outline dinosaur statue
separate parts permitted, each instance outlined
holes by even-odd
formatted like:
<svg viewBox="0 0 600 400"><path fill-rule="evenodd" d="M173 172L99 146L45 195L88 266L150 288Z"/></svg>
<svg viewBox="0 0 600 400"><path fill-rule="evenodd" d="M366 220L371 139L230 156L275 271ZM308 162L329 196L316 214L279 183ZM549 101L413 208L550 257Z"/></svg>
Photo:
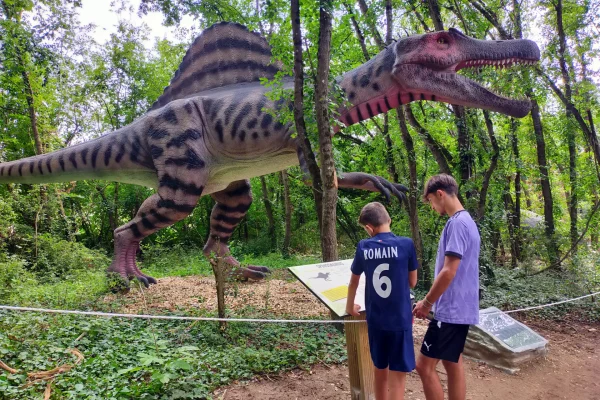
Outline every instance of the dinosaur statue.
<svg viewBox="0 0 600 400"><path fill-rule="evenodd" d="M229 254L228 239L251 205L250 178L282 170L295 165L306 166L292 124L283 124L273 117L281 107L289 107L285 101L271 101L265 95L267 89L259 83L260 78L272 79L281 68L280 64L271 62L271 49L264 38L236 23L219 23L205 30L191 45L169 85L147 113L129 125L93 140L51 153L0 164L0 183L44 183L97 179L137 184L155 188L157 192L145 200L134 218L114 231L114 258L107 271L119 273L126 280L136 278L146 285L157 283L155 279L142 273L136 265L136 251L142 238L189 216L201 196L210 194L216 202L211 214L210 236L204 248L205 256L214 253L228 255L225 259L230 266L239 266L239 262ZM348 101L339 108L337 130L415 100L431 100L491 110L515 117L523 117L529 113L530 102L522 100L512 100L495 94L456 72L464 68L488 65L506 67L516 63L530 64L539 60L539 48L530 40L486 41L469 38L456 29L401 38L371 60L337 79ZM406 188L379 177L359 172L351 172L337 178L338 187L363 189L401 197ZM239 270L244 278L262 279L268 271L266 267L250 266ZM283 88L293 88L293 79L286 78Z"/></svg>

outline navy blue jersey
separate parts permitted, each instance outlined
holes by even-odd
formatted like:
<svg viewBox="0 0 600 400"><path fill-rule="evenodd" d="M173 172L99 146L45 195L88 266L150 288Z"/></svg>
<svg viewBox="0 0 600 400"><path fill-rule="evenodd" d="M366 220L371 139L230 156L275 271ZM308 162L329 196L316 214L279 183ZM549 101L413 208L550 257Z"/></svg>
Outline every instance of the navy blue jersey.
<svg viewBox="0 0 600 400"><path fill-rule="evenodd" d="M353 274L360 275L364 272L366 277L365 298L367 321L370 327L388 330L395 330L412 329L412 315L408 272L418 269L418 264L415 247L411 238L397 236L390 232L384 232L359 242L351 268Z"/></svg>

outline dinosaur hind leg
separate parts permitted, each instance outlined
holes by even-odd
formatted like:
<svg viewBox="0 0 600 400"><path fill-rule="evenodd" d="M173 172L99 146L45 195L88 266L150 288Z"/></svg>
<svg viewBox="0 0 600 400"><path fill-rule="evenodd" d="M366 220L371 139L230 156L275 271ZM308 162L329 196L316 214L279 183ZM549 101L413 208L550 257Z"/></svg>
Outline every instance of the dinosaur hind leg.
<svg viewBox="0 0 600 400"><path fill-rule="evenodd" d="M115 250L114 259L107 271L117 273L127 281L136 278L146 286L156 283L155 279L142 273L136 265L136 253L142 239L159 230L185 218L192 212L200 195L184 195L166 197L159 188L159 193L153 195L145 200L135 216L131 221L115 230L114 235L114 244Z"/></svg>
<svg viewBox="0 0 600 400"><path fill-rule="evenodd" d="M204 248L204 254L213 262L212 255L222 257L227 266L234 269L236 276L243 279L253 279L257 280L265 278L266 274L270 272L268 268L261 266L255 266L251 265L246 268L240 268L240 263L231 255L228 244L227 244L235 228L244 217L252 202L252 195L250 189L250 184L248 180L243 180L230 183L228 187L221 191L212 194L213 199L217 202L213 208L211 215L210 230L210 236Z"/></svg>

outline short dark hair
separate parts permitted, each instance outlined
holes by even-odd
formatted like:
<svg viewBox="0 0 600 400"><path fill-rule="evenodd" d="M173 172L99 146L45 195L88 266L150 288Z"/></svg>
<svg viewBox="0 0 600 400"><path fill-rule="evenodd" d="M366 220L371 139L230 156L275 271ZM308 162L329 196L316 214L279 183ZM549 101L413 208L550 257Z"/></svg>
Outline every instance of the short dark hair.
<svg viewBox="0 0 600 400"><path fill-rule="evenodd" d="M455 179L451 176L447 174L440 174L430 177L425 185L423 195L423 200L427 202L428 200L427 196L438 191L436 190L441 190L445 192L450 195L455 196L458 194L458 185Z"/></svg>
<svg viewBox="0 0 600 400"><path fill-rule="evenodd" d="M384 205L378 202L371 202L364 206L361 211L359 218L359 224L363 226L368 224L374 227L378 227L389 222L390 221L390 217Z"/></svg>

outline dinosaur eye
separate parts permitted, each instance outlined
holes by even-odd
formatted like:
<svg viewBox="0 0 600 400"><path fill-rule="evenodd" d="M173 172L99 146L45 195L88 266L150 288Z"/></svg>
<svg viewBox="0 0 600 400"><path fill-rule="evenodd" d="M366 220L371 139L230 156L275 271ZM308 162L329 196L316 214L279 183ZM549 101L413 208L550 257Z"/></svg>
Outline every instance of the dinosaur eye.
<svg viewBox="0 0 600 400"><path fill-rule="evenodd" d="M440 44L448 44L448 40L447 39L443 37L440 37L437 39L437 43Z"/></svg>

